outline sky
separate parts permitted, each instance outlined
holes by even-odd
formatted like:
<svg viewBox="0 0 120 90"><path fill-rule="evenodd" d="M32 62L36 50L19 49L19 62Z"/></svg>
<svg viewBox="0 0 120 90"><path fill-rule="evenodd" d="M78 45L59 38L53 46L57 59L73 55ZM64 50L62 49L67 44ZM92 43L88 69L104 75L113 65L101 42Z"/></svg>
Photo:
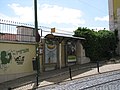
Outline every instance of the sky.
<svg viewBox="0 0 120 90"><path fill-rule="evenodd" d="M102 29L104 28L109 29L109 25L108 6L108 0L37 0L37 4L38 8L37 7L38 15L38 25L52 28L54 27L59 30L63 30L71 32L75 31L78 27L86 27L92 29ZM17 22L25 23L29 23L34 24L34 0L0 0L0 5L1 3L0 10L0 19L16 21Z"/></svg>

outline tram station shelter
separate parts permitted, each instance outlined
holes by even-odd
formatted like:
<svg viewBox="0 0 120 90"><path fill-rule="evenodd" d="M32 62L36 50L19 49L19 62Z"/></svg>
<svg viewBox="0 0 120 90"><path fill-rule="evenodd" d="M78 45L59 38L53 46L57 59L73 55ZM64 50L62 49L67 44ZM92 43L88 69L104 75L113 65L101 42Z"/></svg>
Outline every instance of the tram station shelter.
<svg viewBox="0 0 120 90"><path fill-rule="evenodd" d="M81 42L84 42L85 38L79 37L70 36L66 35L65 35L49 34L47 34L44 39L43 44L44 42L43 47L44 45L43 53L44 51L41 64L43 65L40 65L42 70L45 71L57 69L61 69L61 68L77 64L82 64L90 62L90 59L89 58L85 56L85 51L83 47Z"/></svg>

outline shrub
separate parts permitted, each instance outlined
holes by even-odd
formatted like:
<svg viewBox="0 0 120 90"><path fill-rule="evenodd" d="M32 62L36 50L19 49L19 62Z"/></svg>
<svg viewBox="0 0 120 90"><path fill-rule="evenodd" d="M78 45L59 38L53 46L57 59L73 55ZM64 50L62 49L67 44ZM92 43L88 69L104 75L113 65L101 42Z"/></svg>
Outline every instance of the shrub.
<svg viewBox="0 0 120 90"><path fill-rule="evenodd" d="M108 58L108 59L112 57L114 54L115 56L115 50L117 46L118 40L117 35L117 31L115 32L110 31L106 30L101 30L97 32L98 31L94 31L87 28L84 28L78 27L78 29L74 31L74 36L79 37L84 37L86 40L82 43L84 48L85 48L86 54L87 57L91 57L90 58L92 61L101 60L104 58Z"/></svg>

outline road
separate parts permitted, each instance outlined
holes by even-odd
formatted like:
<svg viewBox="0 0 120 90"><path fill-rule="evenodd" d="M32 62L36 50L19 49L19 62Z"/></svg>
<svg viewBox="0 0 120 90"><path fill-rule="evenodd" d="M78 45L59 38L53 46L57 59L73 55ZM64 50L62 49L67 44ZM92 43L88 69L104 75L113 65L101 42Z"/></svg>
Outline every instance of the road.
<svg viewBox="0 0 120 90"><path fill-rule="evenodd" d="M120 90L120 70L112 72L111 72L99 74L97 75L87 77L73 80L71 81L67 81L65 82L59 83L52 85L44 87L37 88L39 89L36 90Z"/></svg>

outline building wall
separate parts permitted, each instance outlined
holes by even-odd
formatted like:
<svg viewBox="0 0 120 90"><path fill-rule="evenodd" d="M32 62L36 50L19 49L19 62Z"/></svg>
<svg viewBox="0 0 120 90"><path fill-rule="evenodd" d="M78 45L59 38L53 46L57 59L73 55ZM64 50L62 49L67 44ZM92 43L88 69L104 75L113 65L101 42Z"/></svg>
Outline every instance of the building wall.
<svg viewBox="0 0 120 90"><path fill-rule="evenodd" d="M2 82L6 81L20 77L27 75L33 74L34 73L33 71L32 58L35 57L36 50L35 49L35 45L33 44L28 44L12 43L1 43L0 41L0 82Z"/></svg>
<svg viewBox="0 0 120 90"><path fill-rule="evenodd" d="M120 8L120 0L108 0L109 8L109 26L110 30L114 31L114 29L115 29L118 27L117 22L118 24L117 20L118 22L118 14L117 9Z"/></svg>
<svg viewBox="0 0 120 90"><path fill-rule="evenodd" d="M36 49L35 44L20 43L4 42L0 42L0 83L6 81L7 81L21 77L33 74L36 72L34 70L33 72L33 67L32 60L33 62L33 57L35 57L36 53ZM56 62L51 62L46 64L44 58L45 60L44 56L46 55L43 54L40 55L40 70L43 71L44 71L44 67L46 70L46 68L52 70L49 68L53 68L56 69L56 68L56 64L58 68L57 69L61 69L62 67L66 67L66 61L65 54L66 56L65 52L66 54L65 47L65 42L63 41L60 46L61 47L56 49L60 49L62 50L57 50L56 54L58 58L56 58ZM76 64L81 64L90 62L86 59L85 54L85 52L80 41L79 41L75 43L77 44L76 50L77 48L76 55L77 53L76 57L77 61ZM45 54L48 55L48 53L45 53L46 51L45 49L44 52Z"/></svg>
<svg viewBox="0 0 120 90"><path fill-rule="evenodd" d="M119 41L120 39L120 0L108 0L109 8L109 27L111 31L114 31L116 28L118 31L118 35ZM119 54L120 56L120 41L119 42L116 50L117 54Z"/></svg>
<svg viewBox="0 0 120 90"><path fill-rule="evenodd" d="M76 45L77 43L76 52L77 56L76 54L77 62L77 64L83 64L91 62L90 61L90 59L89 58L85 56L85 51L83 47L83 46L80 41L77 41Z"/></svg>
<svg viewBox="0 0 120 90"><path fill-rule="evenodd" d="M108 5L109 3L108 7L109 5L109 28L110 30L114 30L115 26L114 28L114 21L113 8L113 0L108 0Z"/></svg>
<svg viewBox="0 0 120 90"><path fill-rule="evenodd" d="M120 0L113 0L113 7L114 11L113 9L114 17L117 17L117 10L120 6Z"/></svg>

